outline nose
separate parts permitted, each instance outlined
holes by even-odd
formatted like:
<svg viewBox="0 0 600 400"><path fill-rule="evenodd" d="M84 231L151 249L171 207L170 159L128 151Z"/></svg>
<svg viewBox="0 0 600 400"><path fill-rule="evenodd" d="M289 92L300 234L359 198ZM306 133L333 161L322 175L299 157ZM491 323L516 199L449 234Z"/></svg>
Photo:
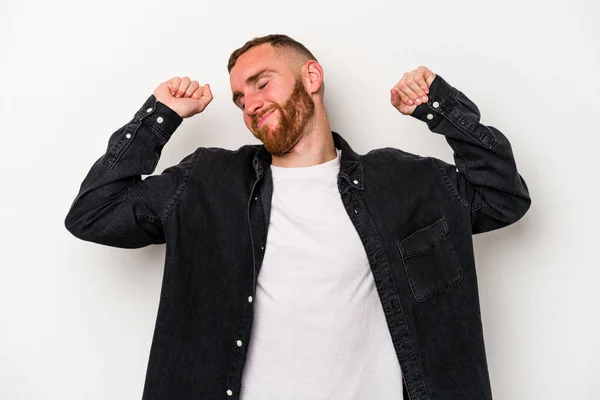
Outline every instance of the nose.
<svg viewBox="0 0 600 400"><path fill-rule="evenodd" d="M259 94L249 94L245 96L245 111L249 116L253 116L259 113L264 106L264 102Z"/></svg>

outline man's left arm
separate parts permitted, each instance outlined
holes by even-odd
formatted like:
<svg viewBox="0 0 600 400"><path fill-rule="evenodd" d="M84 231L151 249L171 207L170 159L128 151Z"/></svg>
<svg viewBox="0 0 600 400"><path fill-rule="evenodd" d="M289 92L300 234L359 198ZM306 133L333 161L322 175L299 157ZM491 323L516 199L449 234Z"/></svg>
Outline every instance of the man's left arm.
<svg viewBox="0 0 600 400"><path fill-rule="evenodd" d="M424 66L406 74L392 90L391 102L401 113L412 116L426 123L432 132L443 134L454 151L455 166L436 159L434 159L446 183L457 199L471 212L472 234L490 231L509 225L519 220L530 207L531 201L526 183L517 170L516 164L509 141L498 129L480 123L480 113L476 105L461 92L447 83L441 76L434 74Z"/></svg>

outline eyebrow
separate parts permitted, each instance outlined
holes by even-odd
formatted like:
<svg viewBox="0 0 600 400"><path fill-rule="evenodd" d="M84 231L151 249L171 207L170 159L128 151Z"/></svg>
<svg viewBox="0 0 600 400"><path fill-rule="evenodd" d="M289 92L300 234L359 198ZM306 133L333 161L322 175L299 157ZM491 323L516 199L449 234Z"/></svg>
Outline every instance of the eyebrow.
<svg viewBox="0 0 600 400"><path fill-rule="evenodd" d="M255 74L251 76L246 79L245 84L250 84L256 82L263 74L268 73L275 72L275 71L269 68L264 68ZM239 91L235 91L232 98L233 102L237 105L237 101L242 97L243 97L243 93Z"/></svg>

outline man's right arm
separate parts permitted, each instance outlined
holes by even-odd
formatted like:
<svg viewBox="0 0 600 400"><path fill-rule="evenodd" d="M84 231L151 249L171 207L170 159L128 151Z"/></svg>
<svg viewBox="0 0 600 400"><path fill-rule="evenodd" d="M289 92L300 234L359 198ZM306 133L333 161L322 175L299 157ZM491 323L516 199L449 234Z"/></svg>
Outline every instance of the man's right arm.
<svg viewBox="0 0 600 400"><path fill-rule="evenodd" d="M79 191L65 219L65 226L72 234L81 239L107 245L126 248L136 248L165 241L162 226L171 206L169 202L175 200L178 188L183 185L197 154L190 154L179 164L167 169L160 175L152 176L142 179L140 175L149 175L153 173L158 162L162 149L183 120L178 114L157 100L152 94L137 112L132 120L111 135L106 153L95 162L82 183Z"/></svg>
<svg viewBox="0 0 600 400"><path fill-rule="evenodd" d="M213 99L208 85L202 86L186 77L182 79L176 77L160 85L135 114L132 120L111 135L106 153L95 162L82 183L79 191L65 219L65 226L75 236L84 240L122 248L136 248L165 242L163 226L169 213L182 193L199 151L190 154L178 164L168 168L161 174L142 179L141 175L149 175L154 172L164 146L184 119L201 112Z"/></svg>

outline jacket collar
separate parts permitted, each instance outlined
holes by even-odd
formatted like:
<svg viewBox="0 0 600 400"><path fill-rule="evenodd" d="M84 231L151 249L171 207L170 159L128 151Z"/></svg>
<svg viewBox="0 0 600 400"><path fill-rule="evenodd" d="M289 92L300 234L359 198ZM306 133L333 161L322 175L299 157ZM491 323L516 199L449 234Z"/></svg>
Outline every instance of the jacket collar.
<svg viewBox="0 0 600 400"><path fill-rule="evenodd" d="M364 175L362 165L358 156L344 139L337 133L332 131L335 147L341 150L340 171L338 177L338 183L340 178L345 180L349 186L360 190L364 190ZM271 154L261 145L255 155L253 161L253 165L258 179L262 178L267 167L269 167L272 161Z"/></svg>

